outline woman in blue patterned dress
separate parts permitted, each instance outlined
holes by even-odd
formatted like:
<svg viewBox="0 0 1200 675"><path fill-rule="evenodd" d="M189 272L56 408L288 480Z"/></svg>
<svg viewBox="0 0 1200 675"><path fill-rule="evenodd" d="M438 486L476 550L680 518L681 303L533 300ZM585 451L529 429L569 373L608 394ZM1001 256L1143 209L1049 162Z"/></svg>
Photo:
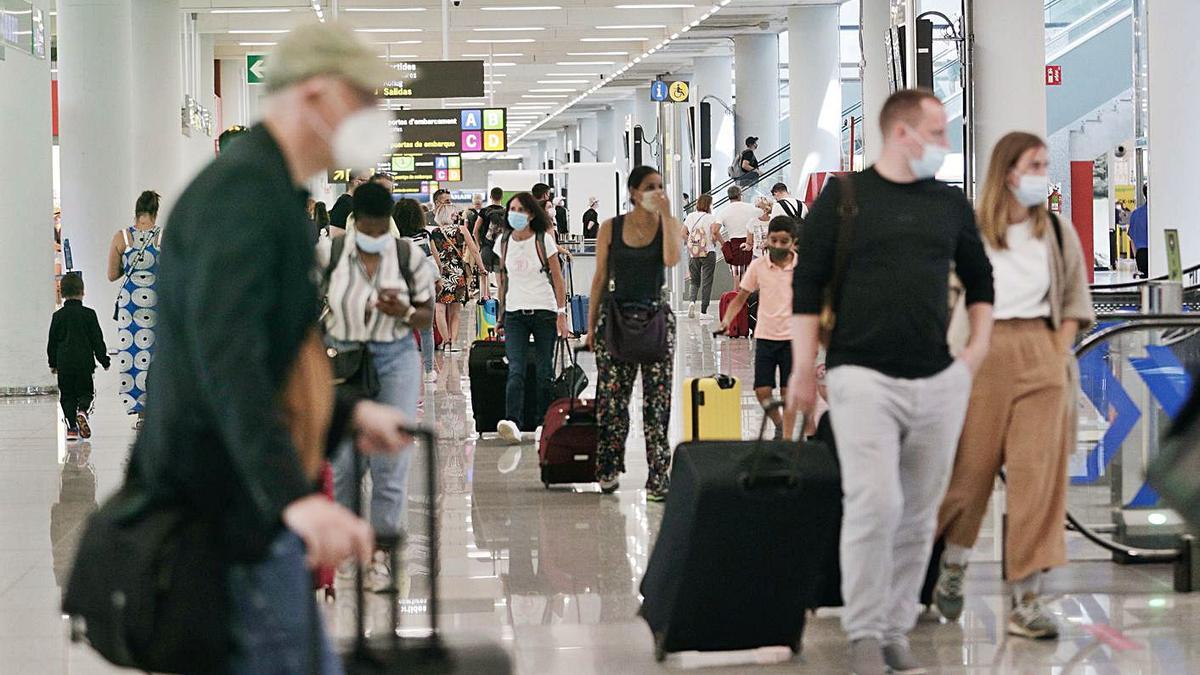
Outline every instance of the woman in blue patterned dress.
<svg viewBox="0 0 1200 675"><path fill-rule="evenodd" d="M140 428L146 396L146 378L153 354L157 316L157 300L156 285L162 234L156 224L160 197L155 191L144 191L136 201L134 226L117 231L110 246L108 277L110 281L121 281L121 288L117 301L118 355L114 362L120 375L119 394L127 413L138 417L135 427Z"/></svg>

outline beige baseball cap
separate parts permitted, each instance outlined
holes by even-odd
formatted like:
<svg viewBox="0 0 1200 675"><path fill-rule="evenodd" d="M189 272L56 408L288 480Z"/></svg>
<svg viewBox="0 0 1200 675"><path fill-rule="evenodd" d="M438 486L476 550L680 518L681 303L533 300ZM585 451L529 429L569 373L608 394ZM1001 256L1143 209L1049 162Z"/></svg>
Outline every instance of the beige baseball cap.
<svg viewBox="0 0 1200 675"><path fill-rule="evenodd" d="M346 25L334 22L328 23L312 22L293 29L277 46L265 60L267 93L275 92L316 76L329 75L343 78L363 90L374 92L397 78L397 73L380 58Z"/></svg>

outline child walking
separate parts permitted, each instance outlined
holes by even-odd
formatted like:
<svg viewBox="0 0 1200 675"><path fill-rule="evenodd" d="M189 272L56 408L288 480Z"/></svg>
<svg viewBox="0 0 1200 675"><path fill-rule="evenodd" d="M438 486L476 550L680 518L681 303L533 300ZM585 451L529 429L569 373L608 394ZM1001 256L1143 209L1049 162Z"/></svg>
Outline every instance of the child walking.
<svg viewBox="0 0 1200 675"><path fill-rule="evenodd" d="M68 273L61 279L61 292L65 301L63 307L54 313L50 327L47 351L50 370L57 375L61 407L68 427L67 440L72 441L92 437L88 416L95 394L93 375L97 361L107 370L111 366L96 313L81 302L85 291L82 277L77 273Z"/></svg>
<svg viewBox="0 0 1200 675"><path fill-rule="evenodd" d="M754 388L757 400L765 407L773 397L778 372L782 398L786 399L788 379L792 369L790 322L792 297L792 276L796 265L795 240L796 221L787 216L777 216L768 223L765 251L769 254L754 259L742 277L736 298L730 303L717 334L723 334L743 307L751 293L760 292L757 325L755 331L755 369ZM777 407L768 413L775 425L775 439L790 438L795 420L795 412L789 409L781 413Z"/></svg>

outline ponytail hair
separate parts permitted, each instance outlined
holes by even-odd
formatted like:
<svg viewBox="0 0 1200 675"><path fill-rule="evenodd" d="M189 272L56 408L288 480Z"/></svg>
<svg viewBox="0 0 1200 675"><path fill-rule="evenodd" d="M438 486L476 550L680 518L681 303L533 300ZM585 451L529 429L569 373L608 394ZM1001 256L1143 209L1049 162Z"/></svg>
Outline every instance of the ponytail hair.
<svg viewBox="0 0 1200 675"><path fill-rule="evenodd" d="M157 218L160 202L160 196L157 192L150 190L142 192L137 200L135 208L135 217L139 217L143 215L148 215L152 220Z"/></svg>

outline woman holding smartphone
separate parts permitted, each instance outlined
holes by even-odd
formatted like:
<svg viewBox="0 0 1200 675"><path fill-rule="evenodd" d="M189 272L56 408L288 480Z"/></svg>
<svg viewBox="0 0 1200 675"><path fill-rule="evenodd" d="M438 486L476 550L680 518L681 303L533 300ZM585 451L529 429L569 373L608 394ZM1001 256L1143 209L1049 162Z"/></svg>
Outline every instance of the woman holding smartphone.
<svg viewBox="0 0 1200 675"><path fill-rule="evenodd" d="M389 191L381 185L370 183L358 187L353 197L354 228L349 229L344 237L323 240L318 246L317 260L324 274L329 311L324 320L328 345L338 350L364 346L369 350L381 386L375 400L396 407L415 420L421 389L421 360L411 333L429 326L432 320L434 275L423 251L408 239L398 239L391 234L393 203ZM410 452L368 456L366 460L373 484L370 510L372 527L379 535L399 535L405 531L404 512ZM335 494L339 502L349 507L357 486L352 482L354 454L348 440L333 461ZM393 582L386 550L376 554L365 583L376 592L389 589ZM353 573L353 566L339 570L339 575L348 578Z"/></svg>

